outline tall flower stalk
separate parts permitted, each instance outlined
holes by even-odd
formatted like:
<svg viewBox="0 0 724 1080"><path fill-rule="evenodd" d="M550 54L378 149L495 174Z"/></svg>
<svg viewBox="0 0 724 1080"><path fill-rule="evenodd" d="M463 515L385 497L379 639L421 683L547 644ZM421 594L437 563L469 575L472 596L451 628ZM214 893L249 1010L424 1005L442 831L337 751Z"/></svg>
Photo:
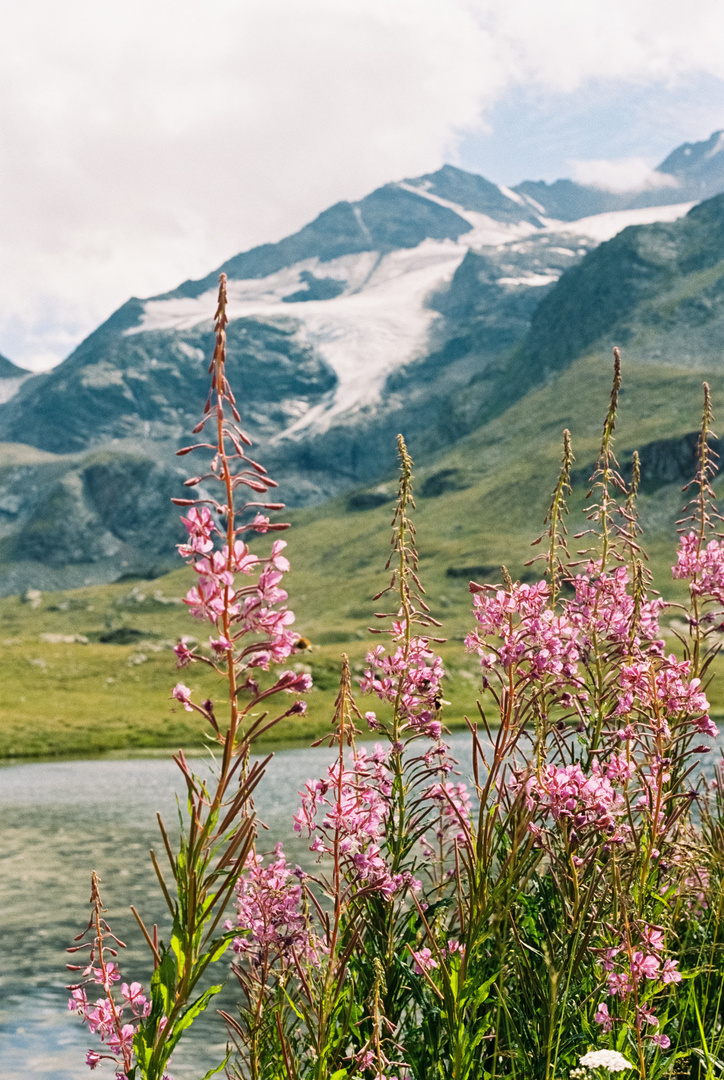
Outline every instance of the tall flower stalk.
<svg viewBox="0 0 724 1080"><path fill-rule="evenodd" d="M211 452L208 470L187 480L186 487L200 491L196 497L172 500L184 509L188 541L179 547L198 577L184 600L195 617L212 625L208 652L181 639L175 650L180 668L203 662L220 676L226 702L220 707L210 700L197 701L188 686L178 682L171 696L187 710L196 712L205 722L211 741L220 748L220 762L210 783L193 773L182 751L174 756L187 788L187 817L182 819L177 849L159 815L159 825L170 874L170 883L153 851L150 856L172 921L168 943L148 931L139 913L132 909L153 956L148 1012L136 1016L131 1041L123 1044L118 1070L130 1080L161 1080L178 1041L222 987L219 983L199 992L200 979L226 953L234 934L223 926L223 916L245 865L253 856L255 840L253 793L262 776L266 762L249 763L252 743L283 718L303 713L306 703L298 700L272 718L259 708L277 694L305 692L311 688L310 676L284 670L263 689L256 674L290 657L298 637L289 629L295 617L284 604L288 594L278 586L290 563L282 554L286 543L276 539L266 557L251 552L243 537L286 529L288 525L273 523L262 512L282 509L282 504L268 501L267 491L277 486L263 467L246 454L251 441L244 431L226 373L227 277L221 274L215 320L215 347L210 369L211 383L203 417L193 432L214 436L178 451L181 456L197 451Z"/></svg>

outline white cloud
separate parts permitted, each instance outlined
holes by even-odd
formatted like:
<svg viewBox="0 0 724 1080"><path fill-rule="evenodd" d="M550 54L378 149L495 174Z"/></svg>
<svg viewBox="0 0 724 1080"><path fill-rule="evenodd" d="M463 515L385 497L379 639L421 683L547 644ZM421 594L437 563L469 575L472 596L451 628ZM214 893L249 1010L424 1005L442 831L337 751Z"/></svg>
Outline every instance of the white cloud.
<svg viewBox="0 0 724 1080"><path fill-rule="evenodd" d="M614 160L597 159L573 162L573 179L579 183L614 192L630 192L667 187L677 187L677 182L674 177L657 171L651 167L650 163L639 157L628 157Z"/></svg>
<svg viewBox="0 0 724 1080"><path fill-rule="evenodd" d="M5 4L0 19L0 127L3 143L0 165L0 350L33 367L54 361L131 294L147 295L173 287L185 277L200 276L237 251L290 233L337 199L357 198L383 182L437 168L451 152L460 133L484 122L485 111L515 83L571 92L593 79L668 82L696 70L724 77L724 25L718 0L635 0L341 0L103 0L25 0L24 4Z"/></svg>

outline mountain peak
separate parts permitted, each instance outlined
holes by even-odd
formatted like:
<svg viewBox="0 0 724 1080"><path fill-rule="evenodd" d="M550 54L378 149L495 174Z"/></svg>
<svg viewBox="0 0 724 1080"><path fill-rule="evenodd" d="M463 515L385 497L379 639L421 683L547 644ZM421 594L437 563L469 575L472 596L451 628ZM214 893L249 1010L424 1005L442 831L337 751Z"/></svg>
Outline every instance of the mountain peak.
<svg viewBox="0 0 724 1080"><path fill-rule="evenodd" d="M713 194L709 189L713 182L721 187L722 172L724 168L724 130L716 130L707 140L691 143L685 143L675 149L657 168L657 172L675 177L680 183L686 185L697 184L709 194Z"/></svg>
<svg viewBox="0 0 724 1080"><path fill-rule="evenodd" d="M0 353L0 377L1 379L26 377L29 373L28 370L19 367Z"/></svg>
<svg viewBox="0 0 724 1080"><path fill-rule="evenodd" d="M540 209L526 197L505 187L493 183L479 174L471 173L446 163L438 171L403 181L406 188L412 188L429 197L443 200L466 212L481 213L505 224L516 224L525 221L540 227Z"/></svg>

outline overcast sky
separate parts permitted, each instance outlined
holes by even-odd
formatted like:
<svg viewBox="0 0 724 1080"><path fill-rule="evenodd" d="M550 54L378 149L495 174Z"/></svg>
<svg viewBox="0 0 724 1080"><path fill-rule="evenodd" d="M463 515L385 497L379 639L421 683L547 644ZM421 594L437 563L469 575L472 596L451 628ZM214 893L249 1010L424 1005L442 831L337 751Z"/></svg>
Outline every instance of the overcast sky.
<svg viewBox="0 0 724 1080"><path fill-rule="evenodd" d="M647 174L677 143L702 139L724 124L724 2L718 0L361 0L26 0L2 5L0 27L0 352L26 367L41 368L57 362L130 295L149 296L206 273L238 251L291 233L338 199L357 199L384 182L431 171L448 161L510 185L526 178L601 177L617 188L647 183Z"/></svg>

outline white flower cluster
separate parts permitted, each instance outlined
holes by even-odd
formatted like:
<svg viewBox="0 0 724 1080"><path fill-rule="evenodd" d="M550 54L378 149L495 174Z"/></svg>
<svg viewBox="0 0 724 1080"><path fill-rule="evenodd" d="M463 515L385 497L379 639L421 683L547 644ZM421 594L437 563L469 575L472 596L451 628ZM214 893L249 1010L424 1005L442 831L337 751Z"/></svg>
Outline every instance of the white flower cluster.
<svg viewBox="0 0 724 1080"><path fill-rule="evenodd" d="M633 1068L632 1064L620 1053L616 1051L606 1050L590 1051L579 1059L580 1065L592 1068L604 1068L612 1072L619 1072Z"/></svg>

